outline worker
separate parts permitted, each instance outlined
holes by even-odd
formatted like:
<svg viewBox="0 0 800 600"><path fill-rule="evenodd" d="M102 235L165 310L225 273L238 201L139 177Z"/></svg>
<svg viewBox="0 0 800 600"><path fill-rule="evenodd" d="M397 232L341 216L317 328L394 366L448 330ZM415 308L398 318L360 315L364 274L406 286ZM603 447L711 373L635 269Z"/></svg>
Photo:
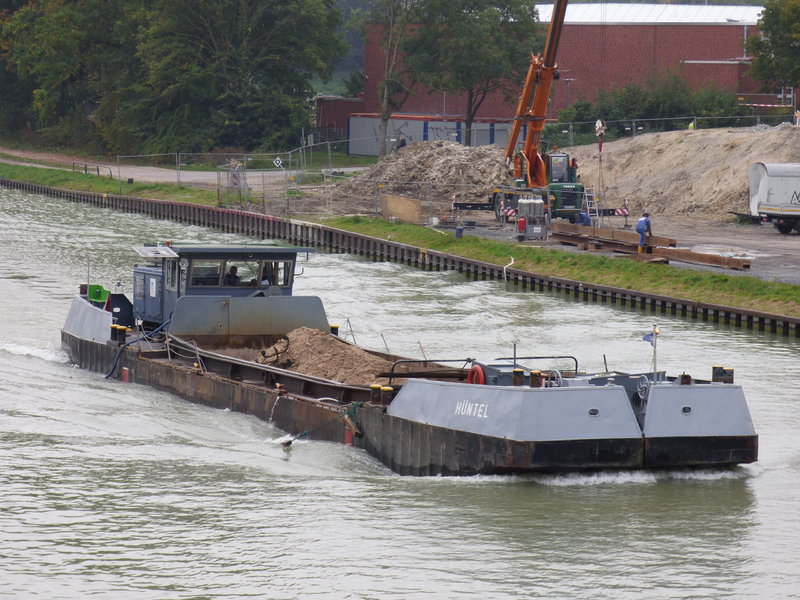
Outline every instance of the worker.
<svg viewBox="0 0 800 600"><path fill-rule="evenodd" d="M645 239L647 235L652 236L651 223L648 212L644 212L642 216L638 219L635 231L640 234L640 237L637 252L641 253L645 244Z"/></svg>
<svg viewBox="0 0 800 600"><path fill-rule="evenodd" d="M234 286L238 285L240 281L240 277L238 275L238 266L231 266L229 272L225 276L225 284L228 286Z"/></svg>

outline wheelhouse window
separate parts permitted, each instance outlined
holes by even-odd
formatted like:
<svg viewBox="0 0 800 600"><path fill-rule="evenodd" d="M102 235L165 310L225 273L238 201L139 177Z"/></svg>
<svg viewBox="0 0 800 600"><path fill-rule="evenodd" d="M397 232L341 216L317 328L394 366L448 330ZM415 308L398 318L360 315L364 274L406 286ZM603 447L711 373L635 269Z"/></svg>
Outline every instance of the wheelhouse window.
<svg viewBox="0 0 800 600"><path fill-rule="evenodd" d="M258 261L237 260L226 260L222 286L225 287L254 286L258 284L259 269L259 265Z"/></svg>
<svg viewBox="0 0 800 600"><path fill-rule="evenodd" d="M293 271L293 261L263 261L262 264L259 285L263 287L274 285L283 287L291 285L291 278Z"/></svg>
<svg viewBox="0 0 800 600"><path fill-rule="evenodd" d="M166 288L172 291L176 291L178 286L179 274L179 265L177 260L171 260L166 262Z"/></svg>
<svg viewBox="0 0 800 600"><path fill-rule="evenodd" d="M190 282L190 286L219 286L222 270L223 262L218 260L196 260L192 262Z"/></svg>
<svg viewBox="0 0 800 600"><path fill-rule="evenodd" d="M190 286L197 287L268 287L273 286L286 287L291 286L294 266L294 262L290 260L275 261L267 260L257 261L228 259L230 260L194 260L191 265Z"/></svg>

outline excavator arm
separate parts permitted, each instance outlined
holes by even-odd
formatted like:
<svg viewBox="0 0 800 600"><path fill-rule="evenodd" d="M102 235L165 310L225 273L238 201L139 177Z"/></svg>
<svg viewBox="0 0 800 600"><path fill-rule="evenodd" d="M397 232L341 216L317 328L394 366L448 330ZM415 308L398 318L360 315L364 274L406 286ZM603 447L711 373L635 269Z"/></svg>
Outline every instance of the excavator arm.
<svg viewBox="0 0 800 600"><path fill-rule="evenodd" d="M556 54L563 26L567 4L567 0L555 0L544 49L541 55L531 55L531 61L517 108L513 124L509 136L505 155L507 161L515 160L515 175L519 178L524 170L529 187L547 187L546 167L540 153L541 137L545 122L545 118L553 80L556 73ZM522 164L516 163L515 154L518 138L523 124L527 124L527 134L523 147L518 157Z"/></svg>

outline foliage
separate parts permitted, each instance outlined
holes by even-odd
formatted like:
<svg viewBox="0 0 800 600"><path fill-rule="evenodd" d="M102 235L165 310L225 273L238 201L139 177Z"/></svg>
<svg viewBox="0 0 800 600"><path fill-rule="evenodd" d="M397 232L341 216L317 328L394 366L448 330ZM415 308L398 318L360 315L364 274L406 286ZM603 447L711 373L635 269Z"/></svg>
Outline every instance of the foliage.
<svg viewBox="0 0 800 600"><path fill-rule="evenodd" d="M379 144L379 157L385 157L388 126L388 122L394 112L399 111L412 92L417 82L417 77L408 60L404 58L402 52L405 42L411 34L411 26L417 22L423 0L376 0L371 17L380 37L380 46L383 57L383 79L378 85L379 109L379 139L385 142Z"/></svg>
<svg viewBox="0 0 800 600"><path fill-rule="evenodd" d="M748 46L754 55L751 72L756 78L764 82L782 86L794 87L800 84L800 0L766 0L758 25L760 35L749 38Z"/></svg>
<svg viewBox="0 0 800 600"><path fill-rule="evenodd" d="M365 76L364 71L352 71L343 82L345 94L348 97L352 98L357 97L364 92Z"/></svg>
<svg viewBox="0 0 800 600"><path fill-rule="evenodd" d="M2 55L3 67L31 89L26 109L35 120L34 126L49 133L52 139L69 144L93 134L110 151L199 151L221 146L237 146L251 149L295 145L302 128L309 123L312 78L328 76L331 63L344 53L344 44L335 32L340 22L332 0L296 0L292 2L253 0L41 0L12 7L5 15L0 15L6 52ZM16 98L21 106L24 88Z"/></svg>
<svg viewBox="0 0 800 600"><path fill-rule="evenodd" d="M473 120L484 101L492 93L501 92L508 101L519 94L519 82L523 80L530 60L530 52L540 45L538 20L533 4L524 0L427 0L424 4L420 26L410 38L406 40L403 47L407 62L430 90L463 93L465 100L463 112L465 119L465 145L470 145Z"/></svg>
<svg viewBox="0 0 800 600"><path fill-rule="evenodd" d="M2 57L4 68L13 73L30 94L17 96L15 109L24 112L31 127L46 133L54 143L63 144L80 137L89 143L99 142L100 136L94 124L95 112L102 102L103 90L112 90L129 76L129 67L133 65L129 12L134 10L136 2L89 0L70 2L62 0L42 0L38 2L22 3L6 12L2 20L2 35L5 51Z"/></svg>
<svg viewBox="0 0 800 600"><path fill-rule="evenodd" d="M635 83L600 91L593 103L580 99L559 113L559 122L581 122L573 133L586 136L594 135L594 122L601 118L607 125L606 139L612 139L629 133L632 121L637 120L636 125L648 131L665 131L688 126L686 121L674 120L681 117L697 117L700 127L708 123L707 119L713 118L714 127L732 124L740 110L734 93L713 85L693 91L674 71L658 75L652 74L643 84ZM720 117L731 117L728 121Z"/></svg>

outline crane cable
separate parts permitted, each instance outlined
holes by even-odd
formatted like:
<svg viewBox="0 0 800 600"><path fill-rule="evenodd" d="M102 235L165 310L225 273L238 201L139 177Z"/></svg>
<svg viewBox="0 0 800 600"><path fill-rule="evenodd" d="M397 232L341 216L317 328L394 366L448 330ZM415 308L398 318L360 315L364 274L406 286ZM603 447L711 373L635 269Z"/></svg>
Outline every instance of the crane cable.
<svg viewBox="0 0 800 600"><path fill-rule="evenodd" d="M599 91L603 92L605 88L606 50L607 16L606 10L608 5L605 1L600 4L600 42L601 54L599 80ZM598 186L600 195L595 201L600 209L606 198L606 190L604 181L602 157L602 136L604 133L600 135L598 158ZM603 210L597 210L602 216Z"/></svg>

